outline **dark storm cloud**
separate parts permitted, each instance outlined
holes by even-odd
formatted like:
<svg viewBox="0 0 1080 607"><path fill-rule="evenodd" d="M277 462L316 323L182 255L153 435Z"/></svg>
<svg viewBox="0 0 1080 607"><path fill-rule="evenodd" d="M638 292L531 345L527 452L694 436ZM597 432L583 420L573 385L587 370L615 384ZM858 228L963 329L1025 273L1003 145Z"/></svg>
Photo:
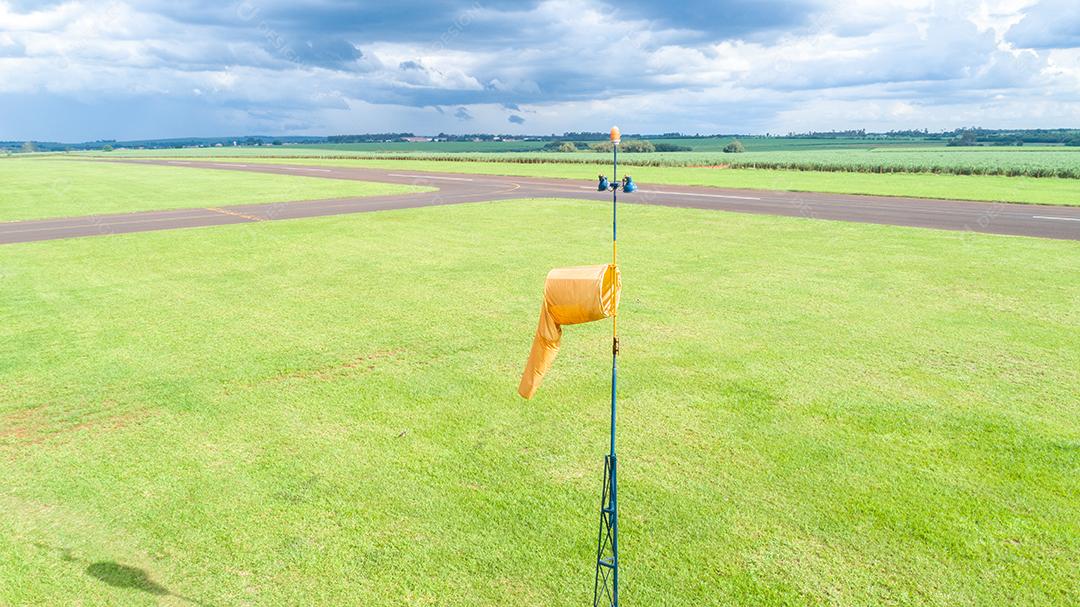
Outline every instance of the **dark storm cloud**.
<svg viewBox="0 0 1080 607"><path fill-rule="evenodd" d="M363 57L362 52L349 42L339 39L328 39L316 36L312 36L299 43L289 47L295 54L298 61L322 67L346 69L349 64Z"/></svg>
<svg viewBox="0 0 1080 607"><path fill-rule="evenodd" d="M814 15L821 11L822 3L816 0L689 0L660 3L648 0L625 0L618 4L619 9L615 14L626 14L637 15L663 26L701 32L712 37L735 38L752 38L764 33L798 28L807 24Z"/></svg>
<svg viewBox="0 0 1080 607"><path fill-rule="evenodd" d="M523 2L480 0L397 0L393 2L361 2L350 0L320 0L305 2L277 0L240 0L236 2L199 1L195 2L146 2L154 11L178 22L232 28L239 22L259 22L280 32L303 37L312 34L330 35L355 38L359 41L416 42L436 39L456 24L467 25L471 14L479 10L523 10L535 6L536 2Z"/></svg>
<svg viewBox="0 0 1080 607"><path fill-rule="evenodd" d="M1023 19L1007 32L1006 39L1020 47L1027 48L1063 48L1080 46L1080 3L1076 0L1043 0L1036 5L1028 9Z"/></svg>
<svg viewBox="0 0 1080 607"><path fill-rule="evenodd" d="M392 2L358 2L342 0L319 0L307 3L278 0L241 0L234 2L163 2L155 0L141 5L178 22L226 28L254 28L271 31L289 41L308 40L326 36L349 40L360 46L373 42L392 42L451 48L494 49L538 43L554 34L527 16L542 3L538 1L476 0L403 0ZM612 28L634 19L648 21L656 27L681 31L688 38L749 38L802 26L820 9L819 0L695 0L660 3L649 0L633 0L628 2L579 2L568 7L568 16L595 8L611 16Z"/></svg>
<svg viewBox="0 0 1080 607"><path fill-rule="evenodd" d="M362 119L369 130L497 129L575 130L588 126L575 120L624 110L658 130L761 130L803 113L815 122L823 109L836 108L837 126L864 101L868 116L898 112L914 121L940 106L942 115L955 116L960 106L977 122L979 116L998 117L995 99L1016 100L1018 115L1029 115L1022 100L1042 104L1039 114L1077 117L1075 71L1067 53L1051 61L1052 51L1080 46L1080 5L1075 0L1046 0L1014 11L1009 31L990 29L979 23L983 5L974 0L912 8L898 0L399 0L391 4L342 0L0 0L0 136L46 125L35 113L36 107L51 107L56 115L91 117L83 121L55 121L56 128L115 131L164 123L188 133L233 124L247 129L280 132L298 129L334 130ZM909 104L871 112L873 104Z"/></svg>

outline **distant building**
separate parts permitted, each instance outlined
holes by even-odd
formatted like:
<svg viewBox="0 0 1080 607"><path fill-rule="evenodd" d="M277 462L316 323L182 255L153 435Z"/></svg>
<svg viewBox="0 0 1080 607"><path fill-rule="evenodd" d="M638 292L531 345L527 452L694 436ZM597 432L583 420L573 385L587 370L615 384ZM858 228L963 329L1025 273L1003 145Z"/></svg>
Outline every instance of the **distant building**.
<svg viewBox="0 0 1080 607"><path fill-rule="evenodd" d="M429 137L418 137L414 136L412 137L403 137L402 140L406 142L414 143L423 142L429 142L433 139Z"/></svg>

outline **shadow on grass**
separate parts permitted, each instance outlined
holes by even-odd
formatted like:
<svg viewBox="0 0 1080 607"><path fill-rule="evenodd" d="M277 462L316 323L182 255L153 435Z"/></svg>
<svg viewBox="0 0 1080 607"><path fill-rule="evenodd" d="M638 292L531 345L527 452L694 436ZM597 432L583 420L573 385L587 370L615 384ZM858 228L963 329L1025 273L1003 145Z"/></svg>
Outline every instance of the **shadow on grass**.
<svg viewBox="0 0 1080 607"><path fill-rule="evenodd" d="M85 570L86 574L104 583L116 588L136 590L160 597L173 597L197 605L208 607L206 603L172 592L160 584L154 581L145 570L111 561L98 561L88 565ZM85 563L86 561L73 555L71 550L66 548L59 548L41 543L34 543L40 548L59 553L61 560L72 563Z"/></svg>
<svg viewBox="0 0 1080 607"><path fill-rule="evenodd" d="M111 562L94 562L86 568L86 573L109 585L120 588L136 589L159 596L172 595L167 589L152 580L144 570L138 568Z"/></svg>
<svg viewBox="0 0 1080 607"><path fill-rule="evenodd" d="M86 569L87 574L109 585L117 588L137 590L161 597L169 596L177 598L187 602L206 607L206 604L191 598L171 592L166 588L152 580L146 571L142 569L110 561L101 561L90 564Z"/></svg>

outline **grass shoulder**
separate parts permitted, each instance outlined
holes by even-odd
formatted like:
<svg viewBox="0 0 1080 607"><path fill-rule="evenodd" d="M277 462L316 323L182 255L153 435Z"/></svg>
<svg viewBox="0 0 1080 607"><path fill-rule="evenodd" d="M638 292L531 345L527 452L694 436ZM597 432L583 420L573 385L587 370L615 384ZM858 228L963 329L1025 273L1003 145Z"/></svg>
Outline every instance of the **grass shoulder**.
<svg viewBox="0 0 1080 607"><path fill-rule="evenodd" d="M886 174L762 169L730 169L695 167L623 167L621 171L629 172L642 184L696 185L709 187L833 193L1076 206L1080 204L1080 180L1074 179L916 173L890 173ZM537 164L419 160L250 158L244 161L249 163L292 164L319 166L372 167L424 171L545 177L591 180L606 167L577 164Z"/></svg>
<svg viewBox="0 0 1080 607"><path fill-rule="evenodd" d="M155 210L394 194L431 190L423 187L299 176L257 174L216 170L72 160L54 157L0 159L0 221L9 221Z"/></svg>

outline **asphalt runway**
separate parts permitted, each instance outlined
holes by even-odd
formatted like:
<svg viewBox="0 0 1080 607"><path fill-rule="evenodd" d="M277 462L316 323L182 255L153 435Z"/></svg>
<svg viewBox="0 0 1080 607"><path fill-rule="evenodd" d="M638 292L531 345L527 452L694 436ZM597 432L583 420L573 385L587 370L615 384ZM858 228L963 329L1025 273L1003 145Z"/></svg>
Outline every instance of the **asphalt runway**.
<svg viewBox="0 0 1080 607"><path fill-rule="evenodd" d="M127 160L122 162L383 182L436 187L437 191L414 194L151 211L0 223L0 244L288 219L460 203L525 198L558 198L610 200L611 193L596 192L594 183L561 179L422 172L390 169L301 166L176 160ZM1080 207L1073 207L771 191L645 184L636 193L619 195L619 203L648 204L783 216L1058 239L1080 240Z"/></svg>

